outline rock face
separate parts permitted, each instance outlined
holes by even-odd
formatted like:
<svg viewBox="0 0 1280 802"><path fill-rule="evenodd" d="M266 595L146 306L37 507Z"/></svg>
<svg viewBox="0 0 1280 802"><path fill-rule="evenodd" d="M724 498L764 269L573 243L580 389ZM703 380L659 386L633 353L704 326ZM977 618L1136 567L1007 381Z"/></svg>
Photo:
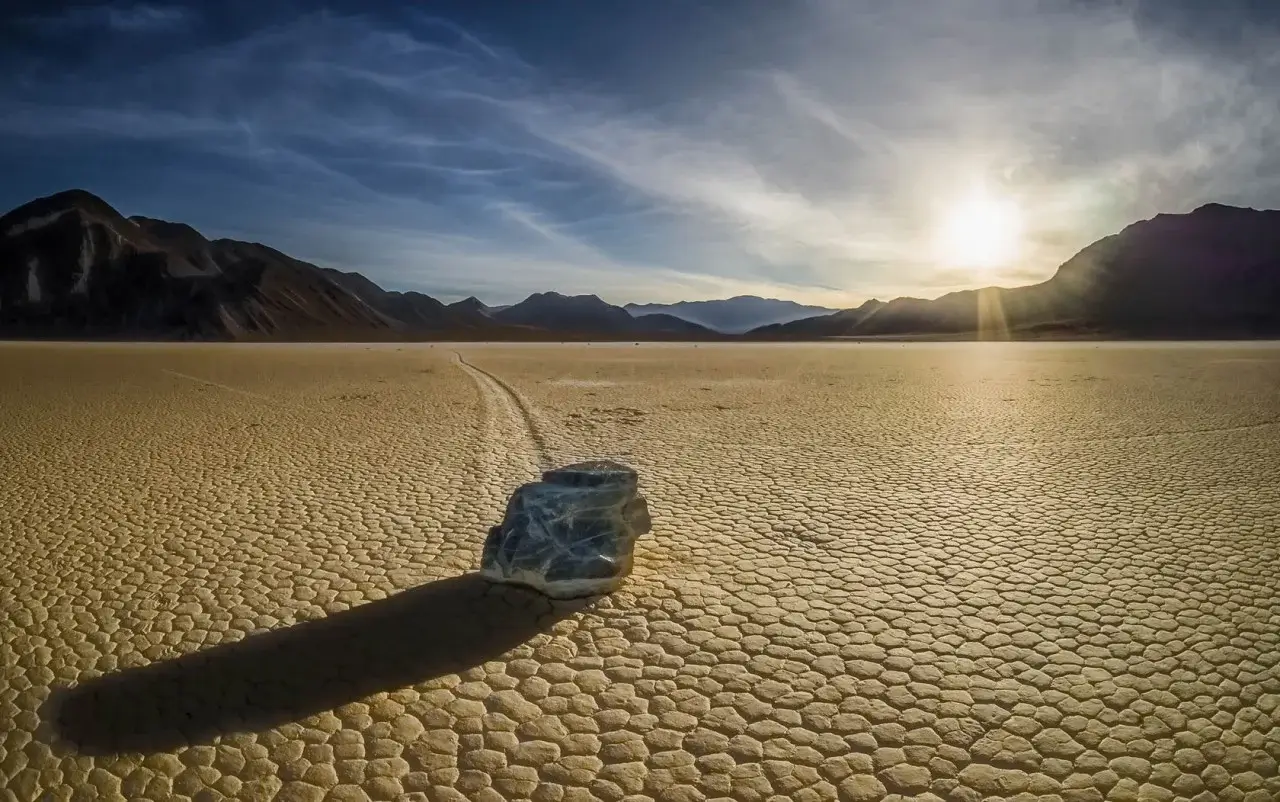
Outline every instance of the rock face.
<svg viewBox="0 0 1280 802"><path fill-rule="evenodd" d="M491 529L482 553L481 574L494 581L525 585L554 598L568 598L613 592L631 571L634 542L651 527L646 501L638 491L638 476L632 468L609 460L579 463L544 472L542 480L521 486L510 497L502 524Z"/></svg>
<svg viewBox="0 0 1280 802"><path fill-rule="evenodd" d="M74 189L34 201L0 217L0 336L147 339L386 339L398 337L400 322L384 315L316 267L261 245L222 239L210 241L190 226L142 217L126 218L99 197Z"/></svg>

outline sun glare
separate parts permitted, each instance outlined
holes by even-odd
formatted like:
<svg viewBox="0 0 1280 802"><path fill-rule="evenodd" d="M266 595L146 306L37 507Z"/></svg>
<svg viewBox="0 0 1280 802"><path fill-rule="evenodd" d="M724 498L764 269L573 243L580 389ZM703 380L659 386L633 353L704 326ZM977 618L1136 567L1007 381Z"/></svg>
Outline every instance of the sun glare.
<svg viewBox="0 0 1280 802"><path fill-rule="evenodd" d="M1022 227L1020 210L1011 200L996 197L984 190L976 190L953 206L946 214L939 232L937 246L939 259L947 264L978 270L988 270L1006 265L1016 257L1021 243Z"/></svg>

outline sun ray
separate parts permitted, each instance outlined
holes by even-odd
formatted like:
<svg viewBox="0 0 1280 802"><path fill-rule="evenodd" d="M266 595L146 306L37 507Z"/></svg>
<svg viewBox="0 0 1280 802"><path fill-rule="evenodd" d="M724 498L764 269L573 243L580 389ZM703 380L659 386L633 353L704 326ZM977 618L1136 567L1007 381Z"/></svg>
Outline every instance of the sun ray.
<svg viewBox="0 0 1280 802"><path fill-rule="evenodd" d="M978 308L978 339L983 340L1009 340L1010 336L1007 318L1006 318L1001 297L1002 289L990 287L980 289L977 296Z"/></svg>

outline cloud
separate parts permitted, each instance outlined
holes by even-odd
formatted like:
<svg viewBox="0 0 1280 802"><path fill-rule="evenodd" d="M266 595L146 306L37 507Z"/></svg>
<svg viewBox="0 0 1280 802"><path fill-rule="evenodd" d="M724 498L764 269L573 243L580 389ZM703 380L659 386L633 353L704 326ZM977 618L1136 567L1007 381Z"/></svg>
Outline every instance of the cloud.
<svg viewBox="0 0 1280 802"><path fill-rule="evenodd" d="M173 31L186 28L196 20L195 12L190 8L173 5L153 5L145 3L126 5L108 4L73 6L58 14L30 18L28 22L41 29L52 32L80 29L108 29L116 32L141 34Z"/></svg>
<svg viewBox="0 0 1280 802"><path fill-rule="evenodd" d="M1121 5L1005 0L926 0L908 5L812 0L790 19L804 47L777 42L759 61L721 65L724 81L698 81L699 91L654 104L603 80L554 79L501 42L437 18L414 14L398 21L317 13L95 80L50 76L0 99L0 137L69 141L105 151L114 142L164 143L190 157L155 169L165 183L209 160L235 168L200 173L238 202L206 210L213 226L227 233L250 230L293 253L368 273L386 284L422 289L471 287L492 302L547 288L657 301L752 292L836 305L901 294L932 294L981 284L1040 280L1088 242L1159 211L1185 211L1208 200L1280 206L1280 155L1270 145L1280 133L1280 48L1260 46L1236 55L1150 32ZM938 262L932 236L948 209L977 182L1016 201L1023 209L1028 237L1019 263L977 275Z"/></svg>
<svg viewBox="0 0 1280 802"><path fill-rule="evenodd" d="M586 98L523 98L500 104L533 134L639 195L702 221L704 237L728 234L744 254L804 282L886 290L941 286L953 290L979 282L1048 277L1054 267L1091 240L1158 211L1183 211L1208 200L1237 197L1280 167L1267 143L1280 133L1274 97L1277 59L1244 66L1150 41L1131 17L1114 7L1095 8L961 1L870 12L847 3L820 6L815 27L831 40L783 69L764 71L737 93L712 105L698 97L666 119L614 110ZM1030 235L1022 263L992 275L961 274L936 265L930 235L950 205L975 182L998 185L1026 208ZM860 53L861 72L850 69L848 53ZM736 114L706 113L706 107L736 109ZM1273 81L1259 81L1260 65Z"/></svg>

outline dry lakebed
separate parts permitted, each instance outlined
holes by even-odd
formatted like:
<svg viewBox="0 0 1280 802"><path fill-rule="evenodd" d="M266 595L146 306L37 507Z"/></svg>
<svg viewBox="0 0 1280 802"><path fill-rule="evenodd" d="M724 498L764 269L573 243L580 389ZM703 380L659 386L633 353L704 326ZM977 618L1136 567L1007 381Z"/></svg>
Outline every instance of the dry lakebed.
<svg viewBox="0 0 1280 802"><path fill-rule="evenodd" d="M408 345L0 344L0 799L395 801L989 800L1218 800L1275 802L1280 796L1280 353L1275 344L1085 343ZM512 490L547 466L600 457L635 467L653 519L626 583L605 598L557 601L475 576L482 544Z"/></svg>

